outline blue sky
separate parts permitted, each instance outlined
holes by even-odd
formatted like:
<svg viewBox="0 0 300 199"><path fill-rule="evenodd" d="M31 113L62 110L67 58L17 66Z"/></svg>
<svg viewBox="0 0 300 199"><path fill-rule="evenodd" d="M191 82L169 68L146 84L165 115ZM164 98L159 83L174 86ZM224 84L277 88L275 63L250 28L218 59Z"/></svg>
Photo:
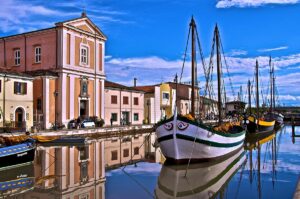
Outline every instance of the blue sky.
<svg viewBox="0 0 300 199"><path fill-rule="evenodd" d="M272 55L276 71L278 92L281 104L290 105L300 105L300 46L300 28L298 24L300 17L300 0L184 0L129 0L125 1L117 0L82 0L76 1L64 0L60 1L52 0L45 1L41 0L1 0L0 15L0 36L9 35L42 28L51 27L56 22L80 16L81 11L85 9L89 17L105 33L108 38L106 45L106 73L108 79L131 86L134 77L138 77L138 85L152 84L173 80L175 74L180 73L190 18L194 14L204 55L208 59L211 49L214 25L218 23L226 58L236 93L241 84L245 92L245 85L248 79L253 79L255 60L259 59L261 77L265 90L268 78L268 56ZM188 81L190 76L188 63L182 80ZM199 70L199 76L203 87L203 71ZM197 68L202 69L201 65Z"/></svg>

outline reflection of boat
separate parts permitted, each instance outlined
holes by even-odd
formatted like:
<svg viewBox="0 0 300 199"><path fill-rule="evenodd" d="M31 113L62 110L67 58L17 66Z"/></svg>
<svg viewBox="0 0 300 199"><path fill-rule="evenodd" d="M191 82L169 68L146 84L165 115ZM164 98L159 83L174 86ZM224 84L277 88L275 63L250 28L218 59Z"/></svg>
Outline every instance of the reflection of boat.
<svg viewBox="0 0 300 199"><path fill-rule="evenodd" d="M34 160L35 150L35 144L33 140L28 140L24 142L24 143L1 147L0 150L0 170L7 169L19 165L31 162Z"/></svg>
<svg viewBox="0 0 300 199"><path fill-rule="evenodd" d="M242 147L245 136L245 132L243 128L238 125L222 123L222 105L221 92L222 86L221 73L222 75L221 67L220 40L218 26L215 27L214 36L214 48L216 46L217 55L218 95L219 125L214 128L208 125L195 120L195 67L196 58L195 51L195 40L197 31L194 19L191 19L189 34L192 33L192 80L191 115L186 117L177 115L176 109L174 116L157 124L156 132L160 146L162 152L167 159L167 161L172 161L178 163L187 162L206 161L227 155Z"/></svg>
<svg viewBox="0 0 300 199"><path fill-rule="evenodd" d="M246 160L245 152L242 147L238 152L229 158L225 160L213 163L209 162L197 164L192 164L186 172L187 165L174 166L169 166L165 165L162 167L155 192L157 198L214 198L226 185L232 177Z"/></svg>
<svg viewBox="0 0 300 199"><path fill-rule="evenodd" d="M29 190L33 189L34 183L34 169L33 164L28 164L30 165L21 166L9 169L4 171L0 171L0 198L12 197L16 195L21 194Z"/></svg>
<svg viewBox="0 0 300 199"><path fill-rule="evenodd" d="M261 198L262 196L261 175L261 151L262 145L266 144L266 151L270 145L268 144L271 144L272 150L272 179L273 187L275 183L276 172L275 167L277 163L277 157L276 136L276 132L272 131L274 132L264 133L247 134L245 141L245 149L249 151L249 178L251 185L253 182L254 175L254 171L253 156L253 150L257 150L257 164L254 164L257 165L257 181L258 197Z"/></svg>

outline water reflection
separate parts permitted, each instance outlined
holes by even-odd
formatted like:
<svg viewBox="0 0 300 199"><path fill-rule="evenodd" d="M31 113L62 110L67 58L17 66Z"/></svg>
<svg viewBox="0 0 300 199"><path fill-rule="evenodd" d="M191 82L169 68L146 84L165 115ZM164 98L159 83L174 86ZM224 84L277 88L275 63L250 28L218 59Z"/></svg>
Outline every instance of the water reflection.
<svg viewBox="0 0 300 199"><path fill-rule="evenodd" d="M157 198L213 198L223 194L226 188L226 184L242 165L246 160L245 152L242 147L237 153L230 157L224 160L218 162L210 163L204 163L194 164L190 164L187 171L187 165L171 166L163 165L158 181L157 187L155 191Z"/></svg>
<svg viewBox="0 0 300 199"><path fill-rule="evenodd" d="M300 151L299 138L295 137L295 144L292 143L292 127L286 127L281 131L267 134L247 136L245 146L232 156L214 163L191 164L186 172L187 165L175 166L162 165L164 159L155 143L155 135L148 134L97 139L75 145L71 144L52 146L41 145L36 148L35 163L13 169L0 171L0 198L74 198L78 199L91 198L184 198L292 198L298 179L300 168ZM294 130L296 135L300 134L300 128L296 127Z"/></svg>
<svg viewBox="0 0 300 199"><path fill-rule="evenodd" d="M35 161L33 167L35 183L29 184L32 186L32 190L25 193L24 190L20 197L31 198L78 198L82 199L89 198L105 198L104 191L105 171L103 163L104 159L103 153L104 151L104 141L92 141L86 145L70 146L53 146L49 147L39 146L37 147ZM20 171L25 169L23 168L15 168ZM26 178L19 178L20 180L24 180ZM2 175L0 180L3 181Z"/></svg>

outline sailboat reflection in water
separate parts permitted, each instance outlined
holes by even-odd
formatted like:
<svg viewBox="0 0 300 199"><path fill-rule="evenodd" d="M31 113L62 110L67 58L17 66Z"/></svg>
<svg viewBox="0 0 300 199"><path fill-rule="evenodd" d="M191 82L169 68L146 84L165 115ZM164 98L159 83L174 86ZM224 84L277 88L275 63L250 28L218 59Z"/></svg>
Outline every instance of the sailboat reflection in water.
<svg viewBox="0 0 300 199"><path fill-rule="evenodd" d="M196 164L191 164L187 170L187 165L163 165L155 192L157 198L168 198L172 197L177 198L213 198L217 196L230 180L232 177L246 161L246 157L245 152L242 147L239 151L230 157L224 160L216 162L208 162Z"/></svg>

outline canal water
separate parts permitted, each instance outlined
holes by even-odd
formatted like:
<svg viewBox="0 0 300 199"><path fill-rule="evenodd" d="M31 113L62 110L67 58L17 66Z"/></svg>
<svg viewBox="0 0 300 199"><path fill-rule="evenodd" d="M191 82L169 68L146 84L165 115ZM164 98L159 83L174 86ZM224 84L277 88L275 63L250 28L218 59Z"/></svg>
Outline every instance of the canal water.
<svg viewBox="0 0 300 199"><path fill-rule="evenodd" d="M248 136L245 142L245 146L232 156L217 162L175 166L163 164L164 159L161 154L159 148L155 148L154 137L148 134L132 136L91 140L84 144L54 145L38 145L34 163L7 170L0 171L0 198L64 198L89 199L104 198L108 199L131 198L226 198L239 198L248 199L259 198L293 198L300 174L300 137L292 138L292 127L286 126L277 132L258 137ZM300 127L295 127L295 134L300 136Z"/></svg>

